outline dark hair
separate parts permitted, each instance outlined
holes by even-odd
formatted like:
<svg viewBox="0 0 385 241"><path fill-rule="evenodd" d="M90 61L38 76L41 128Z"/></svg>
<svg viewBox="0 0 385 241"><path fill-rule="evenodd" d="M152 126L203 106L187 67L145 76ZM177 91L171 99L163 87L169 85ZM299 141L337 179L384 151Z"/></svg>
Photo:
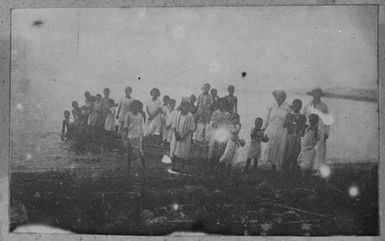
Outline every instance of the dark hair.
<svg viewBox="0 0 385 241"><path fill-rule="evenodd" d="M160 95L161 94L159 89L157 88L152 88L150 92L150 94L151 96L153 92L156 91L157 92L156 97L159 97Z"/></svg>
<svg viewBox="0 0 385 241"><path fill-rule="evenodd" d="M318 124L319 120L319 116L315 114L310 114L309 117L309 122L311 126L313 126L317 124Z"/></svg>
<svg viewBox="0 0 385 241"><path fill-rule="evenodd" d="M263 123L263 119L261 117L257 117L255 120L255 122L260 121L262 123Z"/></svg>
<svg viewBox="0 0 385 241"><path fill-rule="evenodd" d="M173 104L175 107L176 103L176 100L174 99L170 99L169 102L169 104Z"/></svg>
<svg viewBox="0 0 385 241"><path fill-rule="evenodd" d="M83 94L86 96L90 96L91 95L89 91L87 91Z"/></svg>
<svg viewBox="0 0 385 241"><path fill-rule="evenodd" d="M138 112L136 113L141 113L143 110L143 104L142 102L138 100L134 100L130 105L131 110Z"/></svg>
<svg viewBox="0 0 385 241"><path fill-rule="evenodd" d="M79 106L79 105L77 101L73 101L72 104L73 107L75 105Z"/></svg>
<svg viewBox="0 0 385 241"><path fill-rule="evenodd" d="M129 86L128 85L125 89L125 92L127 92L127 90L131 90L129 91L132 92L132 88Z"/></svg>
<svg viewBox="0 0 385 241"><path fill-rule="evenodd" d="M232 88L231 89L235 90L235 86L234 85L230 85L229 84L228 89Z"/></svg>
<svg viewBox="0 0 385 241"><path fill-rule="evenodd" d="M97 96L95 97L101 97L103 96L99 93L95 95Z"/></svg>
<svg viewBox="0 0 385 241"><path fill-rule="evenodd" d="M110 89L108 88L104 88L104 91L110 91Z"/></svg>
<svg viewBox="0 0 385 241"><path fill-rule="evenodd" d="M170 99L171 98L167 95L164 95L163 97L163 101L169 101Z"/></svg>
<svg viewBox="0 0 385 241"><path fill-rule="evenodd" d="M210 90L210 94L214 93L215 91L216 95L218 93L217 89L213 88Z"/></svg>
<svg viewBox="0 0 385 241"><path fill-rule="evenodd" d="M194 103L196 101L197 97L193 94L191 95L190 95L189 99L191 102L191 99L194 99Z"/></svg>
<svg viewBox="0 0 385 241"><path fill-rule="evenodd" d="M64 113L65 116L67 114L70 115L70 111L69 110L65 110Z"/></svg>
<svg viewBox="0 0 385 241"><path fill-rule="evenodd" d="M113 105L112 106L116 103L115 102L113 99L109 99L108 101L109 105Z"/></svg>

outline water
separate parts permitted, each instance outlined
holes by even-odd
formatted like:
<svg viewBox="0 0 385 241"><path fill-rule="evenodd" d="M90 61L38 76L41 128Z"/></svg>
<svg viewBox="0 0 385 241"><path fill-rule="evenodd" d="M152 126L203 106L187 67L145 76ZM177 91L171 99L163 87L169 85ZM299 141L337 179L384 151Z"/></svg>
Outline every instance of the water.
<svg viewBox="0 0 385 241"><path fill-rule="evenodd" d="M125 165L124 159L119 153L111 153L97 156L84 154L79 155L71 151L69 144L61 141L59 133L46 131L42 128L31 128L29 123L22 125L13 125L12 130L12 148L11 146L12 159L11 163L12 171L38 171L72 169L87 169L91 166L95 174L99 170L112 169L121 167ZM376 162L378 146L377 137L378 122L377 115L377 103L373 103L339 99L325 98L323 100L328 106L335 120L331 128L330 137L327 143L327 157L330 161L337 162ZM254 94L250 92L242 95L239 99L239 104L238 108L241 117L242 129L239 136L244 139L249 143L249 133L256 117L261 117L265 119L265 115L267 103L273 100L270 94ZM238 162L244 161L247 153L247 144L239 149ZM306 103L312 99L308 96L289 95L288 100L290 102L296 98L300 98ZM30 129L37 130L34 132Z"/></svg>

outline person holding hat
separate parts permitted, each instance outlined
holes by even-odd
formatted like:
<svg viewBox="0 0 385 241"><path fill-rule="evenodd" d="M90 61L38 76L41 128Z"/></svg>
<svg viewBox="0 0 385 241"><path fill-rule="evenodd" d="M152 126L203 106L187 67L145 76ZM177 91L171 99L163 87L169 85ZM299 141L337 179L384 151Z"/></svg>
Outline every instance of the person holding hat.
<svg viewBox="0 0 385 241"><path fill-rule="evenodd" d="M326 158L326 141L329 137L330 127L323 122L322 118L319 118L318 125L319 136L316 148L316 156L314 161L313 170L318 171L320 166L325 162ZM318 114L314 112L322 112L324 115L329 113L328 107L325 103L321 101L321 97L325 95L321 88L318 87L313 89L309 92L307 94L313 97L313 100L306 105L304 109L304 113L308 120L311 114Z"/></svg>
<svg viewBox="0 0 385 241"><path fill-rule="evenodd" d="M178 111L175 117L172 122L172 133L173 133L170 146L170 154L172 162L173 168L175 170L177 161L182 161L183 163L189 159L190 155L191 142L192 138L192 134L195 128L194 118L190 110L190 103L188 97L183 97L180 106L178 107Z"/></svg>

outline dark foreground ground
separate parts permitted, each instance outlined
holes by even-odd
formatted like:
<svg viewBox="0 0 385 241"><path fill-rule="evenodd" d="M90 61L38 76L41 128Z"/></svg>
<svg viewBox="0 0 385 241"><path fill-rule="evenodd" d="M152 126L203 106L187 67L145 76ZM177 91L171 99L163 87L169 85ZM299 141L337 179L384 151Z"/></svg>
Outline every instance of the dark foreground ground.
<svg viewBox="0 0 385 241"><path fill-rule="evenodd" d="M127 174L125 166L93 175L92 171L75 168L48 172L16 172L11 175L11 231L21 224L30 223L48 224L78 233L99 234L164 235L178 230L199 231L220 234L245 235L378 235L378 199L377 164L355 164L333 165L330 177L326 179L319 177L302 177L295 179L284 179L279 172L263 169L242 174L239 169L234 169L230 176L208 173L200 174L194 166L186 166L186 175L171 174L168 171L169 165L161 163L159 156L147 153L147 169L145 175L141 170L139 163L135 163L130 178ZM348 189L353 185L358 186L359 194L355 197L349 196ZM89 159L89 167L99 159Z"/></svg>

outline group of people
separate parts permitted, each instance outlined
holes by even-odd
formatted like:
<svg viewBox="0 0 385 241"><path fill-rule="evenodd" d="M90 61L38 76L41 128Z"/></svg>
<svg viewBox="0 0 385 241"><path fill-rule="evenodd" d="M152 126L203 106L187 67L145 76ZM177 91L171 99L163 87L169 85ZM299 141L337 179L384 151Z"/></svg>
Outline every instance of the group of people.
<svg viewBox="0 0 385 241"><path fill-rule="evenodd" d="M238 99L234 94L236 88L232 85L227 87L228 95L222 97L218 97L218 91L206 83L201 87L202 93L197 97L193 95L182 98L178 107L176 107L176 100L167 95L161 96L159 89L153 88L150 92L151 97L144 107L142 102L131 97L132 87L125 88L125 94L117 104L110 96L110 90L106 87L103 92L103 97L99 94L92 96L89 92L85 92L85 103L81 108L76 101L72 102L72 115L67 109L64 113L65 118L62 127L62 137L71 135L76 130L84 130L95 139L120 136L127 150L129 163L134 159L140 159L144 168L143 138L148 138L152 145L169 146L169 155L172 161L173 169L178 170L179 162L183 166L188 161L195 163L201 168L228 173L231 169L239 148L245 145L245 141L238 136L241 129L240 117L238 113ZM313 96L313 101L303 108L301 100L295 99L290 106L286 101L286 93L282 90L272 91L275 101L268 109L265 121L260 117L255 118L255 125L250 134L251 141L248 146L248 154L245 171L249 169L252 159L256 168L261 157L261 142L267 142L266 160L272 164L273 169L281 169L287 173L296 172L300 169L317 169L317 164L324 161L326 147L325 142L328 137L328 128L313 110L317 110L323 113L328 113L327 106L320 100L323 93L319 87L308 93Z"/></svg>

